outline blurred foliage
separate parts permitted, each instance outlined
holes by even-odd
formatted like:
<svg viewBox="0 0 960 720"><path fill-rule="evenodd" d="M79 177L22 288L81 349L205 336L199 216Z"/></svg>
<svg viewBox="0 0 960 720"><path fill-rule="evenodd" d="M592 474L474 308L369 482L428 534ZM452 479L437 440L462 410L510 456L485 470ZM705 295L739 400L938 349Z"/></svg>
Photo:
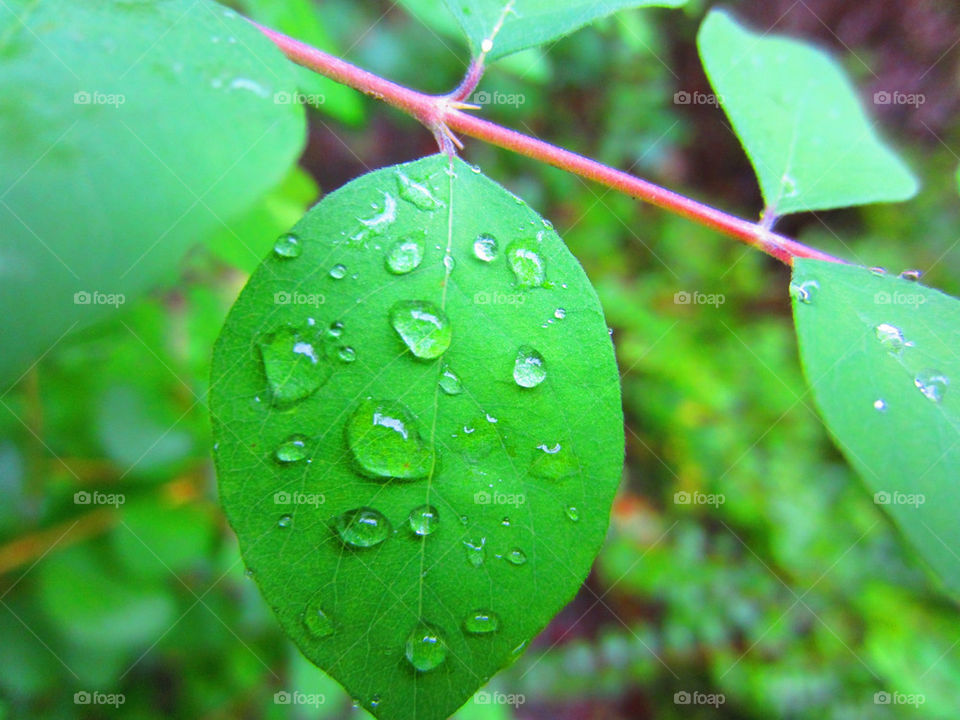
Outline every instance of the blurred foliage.
<svg viewBox="0 0 960 720"><path fill-rule="evenodd" d="M467 703L461 720L524 718L952 718L956 714L960 669L956 613L832 446L816 414L798 364L783 267L710 232L559 171L471 142L464 155L552 220L599 290L616 343L627 415L627 466L606 547L589 582L513 667L495 677L486 691L524 697L521 705ZM395 112L356 96L332 111L333 93L313 116L310 146L302 163L315 180L295 172L260 205L186 258L178 287L121 308L114 317L62 344L0 399L0 718L75 717L337 718L358 716L341 690L294 651L245 573L233 538L217 506L206 405L210 350L228 308L256 258L316 197L365 169L432 152L429 135ZM548 48L490 70L480 89L524 96L524 103L486 105L482 114L750 217L761 210L754 179L719 110L673 105L673 92L705 87L691 47L702 3L684 11L623 12ZM795 217L783 229L810 244L870 265L924 268L929 284L960 294L954 127L933 127L928 135L899 133L897 123L884 121L882 130L906 153L924 188L912 203ZM384 3L324 2L310 25L354 63L436 93L456 84L467 59L463 41ZM76 692L123 693L122 707L76 704ZM676 692L723 695L720 707L676 704ZM924 696L922 705L874 703L877 692ZM723 296L723 304L677 304L678 292ZM887 67L883 42L855 50ZM323 704L277 704L277 692L295 693ZM864 70L850 54L837 53L855 77ZM421 17L431 15L426 3L407 1ZM927 49L931 65L947 47ZM714 498L716 505L680 501Z"/></svg>

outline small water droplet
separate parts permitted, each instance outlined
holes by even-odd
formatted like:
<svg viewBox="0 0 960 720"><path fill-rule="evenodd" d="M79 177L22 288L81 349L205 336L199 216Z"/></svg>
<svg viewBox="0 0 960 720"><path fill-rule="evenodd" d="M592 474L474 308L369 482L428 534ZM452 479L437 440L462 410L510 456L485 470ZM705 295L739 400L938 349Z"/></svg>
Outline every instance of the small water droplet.
<svg viewBox="0 0 960 720"><path fill-rule="evenodd" d="M371 206L374 210L380 210L376 214L366 219L358 218L361 228L351 236L350 240L362 243L366 241L368 237L380 235L388 229L396 219L397 203L396 199L388 193L383 192L383 208L381 209L375 204Z"/></svg>
<svg viewBox="0 0 960 720"><path fill-rule="evenodd" d="M307 454L307 443L308 439L305 435L295 434L290 436L282 443L277 447L274 454L277 461L284 463L290 463L297 462L304 459Z"/></svg>
<svg viewBox="0 0 960 720"><path fill-rule="evenodd" d="M317 390L329 377L332 370L325 357L318 353L318 348L323 348L317 341L315 330L305 330L284 326L266 337L258 344L268 384L274 401L278 404L283 405L295 403L307 397Z"/></svg>
<svg viewBox="0 0 960 720"><path fill-rule="evenodd" d="M432 211L444 205L433 193L426 183L417 181L412 179L401 171L398 171L396 176L399 194L401 198L411 203L421 210L428 211Z"/></svg>
<svg viewBox="0 0 960 720"><path fill-rule="evenodd" d="M475 257L480 260L488 263L496 260L499 254L499 247L496 238L491 234L484 233L477 236L473 244L473 252Z"/></svg>
<svg viewBox="0 0 960 720"><path fill-rule="evenodd" d="M885 412L887 409L887 403L882 399L877 399L873 404L874 409L880 412Z"/></svg>
<svg viewBox="0 0 960 720"><path fill-rule="evenodd" d="M479 165L471 165L470 167L471 171L475 173L476 174L480 174L482 171Z"/></svg>
<svg viewBox="0 0 960 720"><path fill-rule="evenodd" d="M789 287L791 296L804 304L811 304L819 290L819 283L815 280L808 280L797 283L791 283Z"/></svg>
<svg viewBox="0 0 960 720"><path fill-rule="evenodd" d="M337 280L343 279L347 273L347 268L342 264L335 264L329 272L330 277Z"/></svg>
<svg viewBox="0 0 960 720"><path fill-rule="evenodd" d="M909 269L901 272L899 276L902 279L914 282L919 281L922 276L922 271L915 269Z"/></svg>
<svg viewBox="0 0 960 720"><path fill-rule="evenodd" d="M506 517L502 519L501 524L502 526L509 527L511 524L510 519Z"/></svg>
<svg viewBox="0 0 960 720"><path fill-rule="evenodd" d="M452 273L455 267L456 263L455 258L449 253L444 255L443 260L443 264L448 275Z"/></svg>
<svg viewBox="0 0 960 720"><path fill-rule="evenodd" d="M334 338L338 338L342 335L344 328L344 324L338 321L334 321L328 328L327 333L330 337Z"/></svg>
<svg viewBox="0 0 960 720"><path fill-rule="evenodd" d="M486 538L481 538L478 542L468 541L463 541L466 553L467 560L472 567L479 568L484 564L486 557L486 549L485 551Z"/></svg>
<svg viewBox="0 0 960 720"><path fill-rule="evenodd" d="M877 276L883 276L887 274L886 268L878 266L869 268L871 273Z"/></svg>
<svg viewBox="0 0 960 720"><path fill-rule="evenodd" d="M372 708L376 708L381 703L381 699L379 694L374 694L370 699L369 703Z"/></svg>
<svg viewBox="0 0 960 720"><path fill-rule="evenodd" d="M457 434L457 451L460 456L469 461L476 462L484 458L495 448L501 445L500 437L492 423L485 422L476 417L472 422L463 426L462 431Z"/></svg>
<svg viewBox="0 0 960 720"><path fill-rule="evenodd" d="M423 260L425 249L422 239L411 236L395 241L388 250L386 257L386 266L389 272L399 275L409 273L418 267Z"/></svg>
<svg viewBox="0 0 960 720"><path fill-rule="evenodd" d="M274 253L277 257L289 259L299 257L302 249L298 235L290 233L279 236L273 247Z"/></svg>
<svg viewBox="0 0 960 720"><path fill-rule="evenodd" d="M564 319L566 316L566 311L563 307L558 307L554 312L555 319L560 320Z"/></svg>
<svg viewBox="0 0 960 720"><path fill-rule="evenodd" d="M462 383L460 379L446 363L442 368L439 383L441 389L448 395L457 395L463 392Z"/></svg>
<svg viewBox="0 0 960 720"><path fill-rule="evenodd" d="M507 561L512 564L517 566L525 564L527 562L527 558L524 552L518 548L514 548L504 556Z"/></svg>
<svg viewBox="0 0 960 720"><path fill-rule="evenodd" d="M317 601L311 601L307 606L303 618L303 624L314 638L323 638L328 637L334 633L335 629L334 625L330 617L326 614Z"/></svg>
<svg viewBox="0 0 960 720"><path fill-rule="evenodd" d="M229 88L232 90L239 90L251 93L262 98L266 98L270 96L270 90L254 80L247 78L236 78L231 81Z"/></svg>
<svg viewBox="0 0 960 720"><path fill-rule="evenodd" d="M568 506L565 511L566 514L569 519L574 522L578 522L580 517L579 510L574 506Z"/></svg>
<svg viewBox="0 0 960 720"><path fill-rule="evenodd" d="M425 477L433 464L433 455L429 446L421 438L416 421L411 413L400 402L378 401L368 398L360 403L347 422L346 431L348 444L355 459L365 473L372 477L410 479Z"/></svg>
<svg viewBox="0 0 960 720"><path fill-rule="evenodd" d="M357 548L363 548L375 546L385 541L392 531L389 520L381 513L373 508L362 507L345 512L334 519L334 528L341 541L346 545Z"/></svg>
<svg viewBox="0 0 960 720"><path fill-rule="evenodd" d="M397 333L412 353L417 357L423 359L434 359L443 354L449 346L452 338L452 328L444 312L434 304L426 301L398 301L390 310L390 322Z"/></svg>
<svg viewBox="0 0 960 720"><path fill-rule="evenodd" d="M351 363L355 361L356 357L356 353L355 349L349 346L344 346L338 349L338 356L341 361L347 363Z"/></svg>
<svg viewBox="0 0 960 720"><path fill-rule="evenodd" d="M546 371L544 359L540 353L532 347L524 345L519 348L515 361L513 377L517 385L527 388L532 388L541 384L546 377Z"/></svg>
<svg viewBox="0 0 960 720"><path fill-rule="evenodd" d="M288 514L284 514L278 520L276 525L280 528L291 528L293 521L292 516Z"/></svg>
<svg viewBox="0 0 960 720"><path fill-rule="evenodd" d="M433 533L437 529L439 521L439 515L437 509L431 505L422 505L411 510L408 520L411 529L417 536L425 536Z"/></svg>
<svg viewBox="0 0 960 720"><path fill-rule="evenodd" d="M900 353L904 348L913 347L915 343L906 341L901 329L893 325L887 323L883 323L876 326L875 330L876 336L880 342L882 347L893 353Z"/></svg>
<svg viewBox="0 0 960 720"><path fill-rule="evenodd" d="M518 286L529 288L543 287L546 283L546 263L543 257L538 243L532 240L518 240L509 244L506 251L507 259Z"/></svg>
<svg viewBox="0 0 960 720"><path fill-rule="evenodd" d="M477 635L487 634L496 632L499 628L500 623L499 618L495 613L485 610L475 610L468 615L464 621L463 626L465 631L470 634Z"/></svg>
<svg viewBox="0 0 960 720"><path fill-rule="evenodd" d="M949 380L946 376L934 369L929 369L921 371L915 378L914 384L926 398L936 403L940 403L947 391Z"/></svg>
<svg viewBox="0 0 960 720"><path fill-rule="evenodd" d="M579 469L579 463L575 455L566 447L557 442L552 446L545 443L537 446L533 462L531 466L531 472L536 476L552 480L559 480L577 473Z"/></svg>
<svg viewBox="0 0 960 720"><path fill-rule="evenodd" d="M418 672L425 672L435 669L446 659L446 646L442 632L437 628L421 621L410 633L407 640L405 650L405 657Z"/></svg>

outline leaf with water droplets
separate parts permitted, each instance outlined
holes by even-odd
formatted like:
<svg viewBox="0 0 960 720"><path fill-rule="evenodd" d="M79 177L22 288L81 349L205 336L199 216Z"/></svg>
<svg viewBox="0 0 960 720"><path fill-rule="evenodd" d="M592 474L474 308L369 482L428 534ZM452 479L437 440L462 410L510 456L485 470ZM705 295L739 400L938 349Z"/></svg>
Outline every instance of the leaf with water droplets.
<svg viewBox="0 0 960 720"><path fill-rule="evenodd" d="M368 174L326 197L294 228L300 255L271 252L240 295L215 348L211 403L222 501L239 539L245 560L282 625L307 656L340 681L361 704L380 718L445 718L506 664L576 592L604 538L612 498L620 478L623 444L618 378L612 347L599 303L581 268L556 234L527 205L459 160L437 156Z"/></svg>
<svg viewBox="0 0 960 720"><path fill-rule="evenodd" d="M954 386L960 376L960 301L914 281L853 266L799 259L794 265L794 286L815 281L819 290L806 302L794 294L794 309L802 361L820 411L837 444L863 478L879 507L886 510L955 596L960 596L960 561L955 550L960 546L960 393Z"/></svg>
<svg viewBox="0 0 960 720"><path fill-rule="evenodd" d="M727 114L758 176L767 211L775 216L801 211L834 208L867 203L905 200L916 194L919 183L903 161L880 139L841 66L820 49L800 41L763 32L758 34L741 26L725 11L713 10L704 21L698 35L699 52L716 97L682 90L674 97L678 103L718 102Z"/></svg>

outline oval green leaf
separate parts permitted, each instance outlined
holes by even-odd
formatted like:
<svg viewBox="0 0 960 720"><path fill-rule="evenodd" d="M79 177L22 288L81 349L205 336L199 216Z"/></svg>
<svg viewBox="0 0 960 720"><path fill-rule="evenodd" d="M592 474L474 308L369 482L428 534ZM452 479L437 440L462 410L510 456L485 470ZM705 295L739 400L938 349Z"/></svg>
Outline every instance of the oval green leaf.
<svg viewBox="0 0 960 720"><path fill-rule="evenodd" d="M54 0L40 3L17 0L0 4L0 137L0 331L6 342L0 361L0 381L14 380L30 360L49 351L65 333L117 311L155 283L169 278L185 250L249 207L286 174L304 142L303 107L276 102L276 93L296 87L292 66L272 44L236 13L208 0L79 3Z"/></svg>
<svg viewBox="0 0 960 720"><path fill-rule="evenodd" d="M698 49L708 77L757 174L768 213L780 215L801 211L818 210L870 203L907 200L917 194L918 182L910 170L879 138L843 69L826 53L806 43L789 38L753 32L741 26L726 12L713 10L704 21L698 35Z"/></svg>
<svg viewBox="0 0 960 720"><path fill-rule="evenodd" d="M598 300L582 269L549 225L517 198L461 161L434 156L366 175L325 198L293 229L302 249L298 257L272 256L255 273L235 304L215 348L211 400L221 498L253 576L284 627L306 656L334 677L379 718L446 718L523 648L576 593L602 543L622 464L623 437L618 378L613 348ZM546 274L537 287L522 283L507 258L514 242L539 259ZM397 242L414 239L425 249L415 269L393 272L387 258ZM528 357L535 347L538 383L515 381L518 354Z"/></svg>
<svg viewBox="0 0 960 720"><path fill-rule="evenodd" d="M860 267L810 260L796 260L791 288L801 357L807 378L826 425L849 462L859 471L878 505L887 511L913 546L955 594L960 593L960 483L960 301L903 278L875 273Z"/></svg>

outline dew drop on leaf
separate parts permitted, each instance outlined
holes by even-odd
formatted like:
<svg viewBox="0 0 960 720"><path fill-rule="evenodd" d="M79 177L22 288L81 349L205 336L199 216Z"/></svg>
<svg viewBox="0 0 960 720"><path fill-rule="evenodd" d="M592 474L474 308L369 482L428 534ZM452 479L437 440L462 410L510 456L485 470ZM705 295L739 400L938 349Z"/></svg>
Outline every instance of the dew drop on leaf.
<svg viewBox="0 0 960 720"><path fill-rule="evenodd" d="M578 522L580 518L579 510L574 506L568 506L565 511L566 515L570 520L574 522Z"/></svg>
<svg viewBox="0 0 960 720"><path fill-rule="evenodd" d="M433 193L426 183L414 180L401 171L398 171L396 176L399 194L402 199L413 204L420 210L429 211L435 210L443 205L442 201L435 197Z"/></svg>
<svg viewBox="0 0 960 720"><path fill-rule="evenodd" d="M372 547L384 541L392 531L389 521L383 514L373 508L363 507L345 512L334 519L334 528L341 541L348 546L358 548Z"/></svg>
<svg viewBox="0 0 960 720"><path fill-rule="evenodd" d="M441 630L421 621L411 632L407 639L405 650L405 656L408 661L417 671L425 672L435 669L444 662L446 655L446 647Z"/></svg>
<svg viewBox="0 0 960 720"><path fill-rule="evenodd" d="M486 542L486 538L482 538L478 541L464 541L464 545L466 553L467 560L470 565L476 568L480 567L484 564L486 557L486 551L485 546Z"/></svg>
<svg viewBox="0 0 960 720"><path fill-rule="evenodd" d="M439 380L440 387L447 395L457 395L463 392L462 383L460 379L452 370L448 365L444 364Z"/></svg>
<svg viewBox="0 0 960 720"><path fill-rule="evenodd" d="M479 418L463 427L457 435L457 450L463 458L471 462L476 462L489 455L492 450L500 444L500 438L493 424Z"/></svg>
<svg viewBox="0 0 960 720"><path fill-rule="evenodd" d="M288 259L296 258L300 256L302 249L299 237L291 232L278 237L273 247L274 254L278 257Z"/></svg>
<svg viewBox="0 0 960 720"><path fill-rule="evenodd" d="M311 635L315 638L323 638L328 637L334 633L334 626L331 619L315 601L308 604L303 619L303 624Z"/></svg>
<svg viewBox="0 0 960 720"><path fill-rule="evenodd" d="M529 346L525 345L520 347L516 356L513 374L514 379L517 385L527 388L532 388L541 384L546 377L546 370L543 357L537 350Z"/></svg>
<svg viewBox="0 0 960 720"><path fill-rule="evenodd" d="M815 280L810 280L797 283L791 283L789 287L790 294L800 302L804 304L811 304L819 290L819 283Z"/></svg>
<svg viewBox="0 0 960 720"><path fill-rule="evenodd" d="M278 520L276 525L280 528L288 528L292 526L293 521L292 516L288 514L283 514Z"/></svg>
<svg viewBox="0 0 960 720"><path fill-rule="evenodd" d="M327 333L331 337L338 338L342 335L344 327L343 323L338 321L334 321L329 327Z"/></svg>
<svg viewBox="0 0 960 720"><path fill-rule="evenodd" d="M505 555L505 559L510 563L517 566L525 564L527 562L527 558L524 552L518 548L514 548Z"/></svg>
<svg viewBox="0 0 960 720"><path fill-rule="evenodd" d="M329 272L330 277L334 279L339 280L345 277L347 273L347 268L342 264L335 264Z"/></svg>
<svg viewBox="0 0 960 720"><path fill-rule="evenodd" d="M893 325L887 323L883 323L876 326L875 330L876 336L884 348L893 353L898 353L907 347L912 347L913 343L905 340L904 336L901 329Z"/></svg>
<svg viewBox="0 0 960 720"><path fill-rule="evenodd" d="M439 522L439 516L438 511L433 505L422 505L413 509L408 517L408 521L411 529L416 535L423 536L431 534L437 529Z"/></svg>
<svg viewBox="0 0 960 720"><path fill-rule="evenodd" d="M422 262L425 250L423 241L415 237L407 237L395 241L387 251L386 260L386 266L389 272L399 275L409 273L418 267Z"/></svg>
<svg viewBox="0 0 960 720"><path fill-rule="evenodd" d="M347 363L351 363L355 361L356 357L356 352L353 347L348 346L344 346L338 349L338 356L341 361Z"/></svg>
<svg viewBox="0 0 960 720"><path fill-rule="evenodd" d="M900 278L906 280L913 282L919 281L922 276L922 271L915 269L909 269L901 272L899 275Z"/></svg>
<svg viewBox="0 0 960 720"><path fill-rule="evenodd" d="M429 446L422 440L416 420L406 407L399 402L379 401L368 398L360 403L347 422L346 429L347 441L353 456L365 474L373 477L409 479L425 477L430 470L433 459Z"/></svg>
<svg viewBox="0 0 960 720"><path fill-rule="evenodd" d="M307 440L305 435L295 434L290 436L276 448L274 455L277 461L283 463L293 463L304 459L307 454L306 444Z"/></svg>
<svg viewBox="0 0 960 720"><path fill-rule="evenodd" d="M546 264L538 243L532 240L517 240L508 245L506 253L509 265L514 275L517 285L527 288L543 287L546 283Z"/></svg>
<svg viewBox="0 0 960 720"><path fill-rule="evenodd" d="M396 302L390 312L390 322L397 333L412 353L417 357L423 359L435 359L444 353L449 347L452 336L452 328L444 312L434 304L426 301L413 300Z"/></svg>
<svg viewBox="0 0 960 720"><path fill-rule="evenodd" d="M574 474L579 470L579 464L577 458L570 450L559 443L548 445L544 443L537 446L534 460L531 467L531 472L536 476L552 480L558 480Z"/></svg>
<svg viewBox="0 0 960 720"><path fill-rule="evenodd" d="M554 312L554 318L558 320L563 320L566 316L566 311L563 307L558 307Z"/></svg>
<svg viewBox="0 0 960 720"><path fill-rule="evenodd" d="M941 402L947 390L949 383L949 379L937 370L928 369L920 372L915 378L914 383L918 390L928 399L936 403Z"/></svg>
<svg viewBox="0 0 960 720"><path fill-rule="evenodd" d="M325 357L321 354L322 348L316 341L315 332L285 326L264 338L259 344L260 351L268 384L275 402L282 405L298 402L312 394L330 377L331 368Z"/></svg>
<svg viewBox="0 0 960 720"><path fill-rule="evenodd" d="M887 403L882 399L877 399L873 404L874 409L880 412L885 412L887 409Z"/></svg>
<svg viewBox="0 0 960 720"><path fill-rule="evenodd" d="M473 244L473 251L474 255L477 259L488 263L496 260L499 254L499 247L496 239L492 234L484 233L477 236Z"/></svg>
<svg viewBox="0 0 960 720"><path fill-rule="evenodd" d="M464 629L467 633L475 635L481 635L496 632L499 628L500 623L499 618L495 613L485 610L477 610L470 613L463 622Z"/></svg>

